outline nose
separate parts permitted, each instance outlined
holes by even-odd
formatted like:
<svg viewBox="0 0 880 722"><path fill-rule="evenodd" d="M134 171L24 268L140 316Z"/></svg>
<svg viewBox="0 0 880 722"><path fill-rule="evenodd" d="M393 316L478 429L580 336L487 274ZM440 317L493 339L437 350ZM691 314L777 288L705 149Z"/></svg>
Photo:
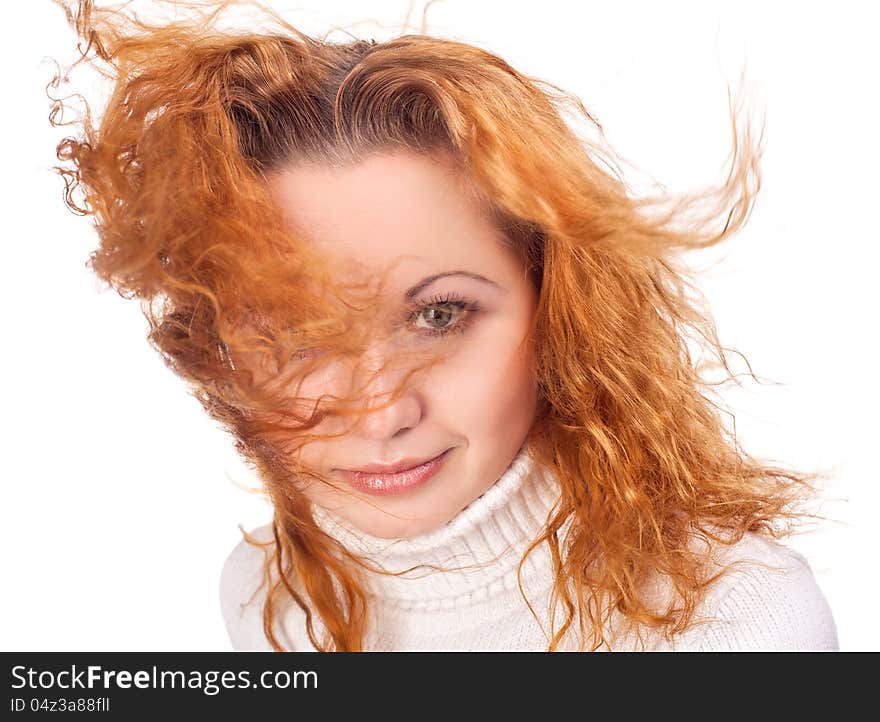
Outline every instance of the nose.
<svg viewBox="0 0 880 722"><path fill-rule="evenodd" d="M371 342L356 364L361 373L354 372L353 380L356 389L362 390L365 410L359 420L359 427L365 437L379 441L396 437L417 426L423 417L424 411L423 399L411 382L412 376L395 400L391 400L393 393L406 376L406 370L394 355L394 344L388 340Z"/></svg>

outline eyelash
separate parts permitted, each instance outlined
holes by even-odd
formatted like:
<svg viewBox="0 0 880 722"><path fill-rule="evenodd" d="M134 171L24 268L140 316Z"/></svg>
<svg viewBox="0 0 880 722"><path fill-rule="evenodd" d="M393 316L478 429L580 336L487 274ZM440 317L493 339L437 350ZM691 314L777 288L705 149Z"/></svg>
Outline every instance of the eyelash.
<svg viewBox="0 0 880 722"><path fill-rule="evenodd" d="M416 305L407 319L413 323L425 310L434 306L450 305L465 313L459 313L455 320L445 327L438 329L423 329L428 336L441 337L453 333L463 333L469 325L473 315L480 310L479 304L455 293L434 295L427 302Z"/></svg>
<svg viewBox="0 0 880 722"><path fill-rule="evenodd" d="M455 333L463 333L471 323L473 315L482 309L479 304L455 293L434 295L427 302L414 304L406 319L409 322L414 322L425 309L435 306L450 305L456 307L460 312L453 323L441 329L423 329L429 337L441 337ZM298 349L296 353L298 360L304 360L313 349Z"/></svg>

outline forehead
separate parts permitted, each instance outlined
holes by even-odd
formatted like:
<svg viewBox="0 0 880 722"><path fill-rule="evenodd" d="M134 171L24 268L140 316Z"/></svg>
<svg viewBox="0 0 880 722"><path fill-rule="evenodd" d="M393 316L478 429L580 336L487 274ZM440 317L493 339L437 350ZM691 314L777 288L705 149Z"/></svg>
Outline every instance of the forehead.
<svg viewBox="0 0 880 722"><path fill-rule="evenodd" d="M481 205L462 186L461 178L447 161L429 156L400 152L383 152L367 157L364 161L343 167L315 164L296 164L276 172L269 179L270 192L290 225L303 237L331 255L377 268L392 267L392 275L410 275L432 269L459 267L481 272L515 267L513 253Z"/></svg>

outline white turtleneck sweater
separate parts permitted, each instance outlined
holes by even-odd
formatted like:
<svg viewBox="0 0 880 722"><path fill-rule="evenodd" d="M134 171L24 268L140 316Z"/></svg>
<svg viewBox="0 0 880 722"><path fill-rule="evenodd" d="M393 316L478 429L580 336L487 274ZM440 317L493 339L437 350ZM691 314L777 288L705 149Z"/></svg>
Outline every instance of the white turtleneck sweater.
<svg viewBox="0 0 880 722"><path fill-rule="evenodd" d="M545 543L534 549L522 569L522 585L541 623L533 617L517 585L517 565L529 542L535 538L560 494L554 475L535 464L523 446L499 481L446 524L417 538L385 539L360 532L342 518L318 506L312 506L317 524L351 549L366 555L385 570L398 571L419 564L434 564L447 570L420 568L398 577L368 572L366 589L374 616L363 645L366 651L546 651L549 641L549 606L552 577L551 559ZM612 650L691 651L736 650L838 650L838 640L832 612L804 556L784 545L749 531L738 544L713 547L710 557L718 563L743 561L713 584L696 614L703 622L668 641L655 631L643 630L643 644L630 634L613 635ZM220 578L221 610L234 650L272 650L262 628L262 606L267 588L261 586L264 552L242 540L229 555ZM277 637L288 650L316 651L306 634L305 615L293 602L276 621ZM671 588L658 577L650 588L666 601ZM270 524L250 532L261 541L272 540ZM573 635L562 646L563 651L578 649ZM317 615L312 615L319 640L324 629ZM564 617L560 605L554 618L557 629Z"/></svg>

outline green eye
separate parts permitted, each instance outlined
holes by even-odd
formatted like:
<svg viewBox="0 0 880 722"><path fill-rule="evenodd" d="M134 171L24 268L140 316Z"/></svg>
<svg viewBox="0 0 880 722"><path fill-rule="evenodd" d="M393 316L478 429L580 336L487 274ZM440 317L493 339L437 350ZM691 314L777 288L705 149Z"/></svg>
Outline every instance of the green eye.
<svg viewBox="0 0 880 722"><path fill-rule="evenodd" d="M417 319L424 319L428 325L420 327L432 330L441 330L449 326L452 320L457 318L456 311L460 312L464 307L460 304L454 304L449 303L442 305L425 306L417 315Z"/></svg>
<svg viewBox="0 0 880 722"><path fill-rule="evenodd" d="M443 336L450 333L460 333L464 331L479 308L478 304L458 296L441 296L433 298L427 303L418 305L412 313L411 318L417 327L424 330L431 336Z"/></svg>

